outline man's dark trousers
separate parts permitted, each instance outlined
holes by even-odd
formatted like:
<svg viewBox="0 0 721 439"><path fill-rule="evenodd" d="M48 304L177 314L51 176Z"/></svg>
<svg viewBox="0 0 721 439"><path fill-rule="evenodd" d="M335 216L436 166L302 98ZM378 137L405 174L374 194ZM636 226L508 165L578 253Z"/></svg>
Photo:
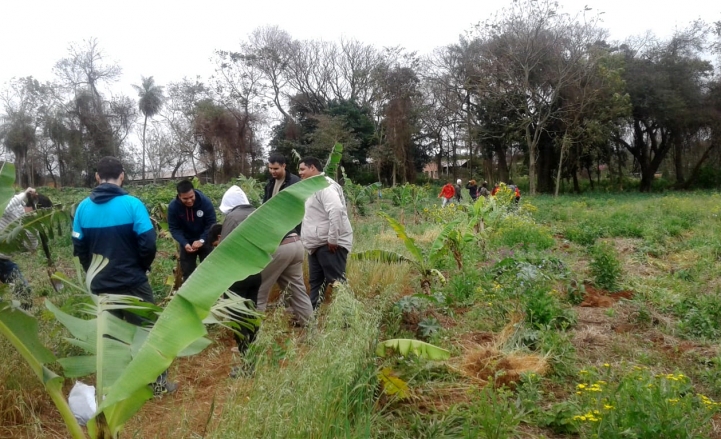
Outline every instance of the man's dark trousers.
<svg viewBox="0 0 721 439"><path fill-rule="evenodd" d="M322 296L325 292L325 288L336 281L345 281L345 274L348 254L348 250L342 247L338 246L334 253L330 251L329 247L326 245L316 249L308 255L309 272L310 296L313 309L316 309L322 301Z"/></svg>

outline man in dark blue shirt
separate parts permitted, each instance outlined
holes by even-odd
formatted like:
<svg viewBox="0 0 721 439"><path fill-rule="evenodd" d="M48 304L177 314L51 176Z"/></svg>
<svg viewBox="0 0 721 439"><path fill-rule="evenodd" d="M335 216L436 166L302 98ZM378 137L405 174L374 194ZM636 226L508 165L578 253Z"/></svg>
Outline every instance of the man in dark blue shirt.
<svg viewBox="0 0 721 439"><path fill-rule="evenodd" d="M214 208L210 199L200 191L195 189L192 183L188 180L182 180L176 187L178 196L170 204L168 208L168 225L173 238L179 243L180 253L180 264L184 281L190 276L197 266L197 258L202 262L212 249L212 243L208 242L208 233L211 227L217 222Z"/></svg>

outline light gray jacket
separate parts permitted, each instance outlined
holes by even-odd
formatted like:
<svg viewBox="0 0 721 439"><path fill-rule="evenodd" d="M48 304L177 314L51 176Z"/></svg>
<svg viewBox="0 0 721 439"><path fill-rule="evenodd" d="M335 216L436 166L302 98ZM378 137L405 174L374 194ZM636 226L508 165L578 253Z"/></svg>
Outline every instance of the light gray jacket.
<svg viewBox="0 0 721 439"><path fill-rule="evenodd" d="M340 185L332 179L326 176L329 186L317 192L305 201L305 211L301 231L301 239L305 248L311 253L316 249L329 243L341 246L351 252L353 239L353 231L349 220L343 191Z"/></svg>
<svg viewBox="0 0 721 439"><path fill-rule="evenodd" d="M11 199L6 207L4 212L0 218L0 232L5 233L8 226L13 222L17 220L25 214L24 205L27 199L27 194L24 192L20 192ZM28 231L25 231L28 237L28 241L25 246L29 251L38 247L38 241L36 235ZM9 260L10 256L0 253L0 259Z"/></svg>

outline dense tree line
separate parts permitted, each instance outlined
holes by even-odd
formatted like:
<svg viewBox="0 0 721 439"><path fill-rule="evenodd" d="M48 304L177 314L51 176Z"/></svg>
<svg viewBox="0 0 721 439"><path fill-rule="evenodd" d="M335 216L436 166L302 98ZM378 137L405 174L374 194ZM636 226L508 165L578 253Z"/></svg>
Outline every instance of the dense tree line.
<svg viewBox="0 0 721 439"><path fill-rule="evenodd" d="M664 40L647 34L620 42L610 41L596 13L587 8L575 15L562 12L554 1L520 0L464 33L458 42L422 55L397 47L380 49L356 40L326 41L296 39L275 25L255 29L238 46L219 49L214 53L215 74L209 78L193 78L159 86L151 77L140 78L136 97L110 94L108 85L120 79L121 67L108 62L96 39L70 45L67 56L56 63L53 82L41 83L31 77L14 79L3 89L0 142L15 158L19 181L32 185L44 176L59 185L90 185L94 160L105 154L120 155L128 165L128 172L143 179L184 168L207 169L216 181L263 172L264 144L289 156L325 155L336 140L345 144L343 164L349 177L358 181L381 181L390 184L416 180L424 164L432 162L439 168L464 161L466 169L451 166L447 172L497 181L528 174L531 192L557 192L563 180L580 190L579 179L599 180L602 168L619 188L630 173L640 176L640 190L649 191L655 175L663 171L681 188L721 183L719 140L721 133L721 80L714 76L713 56L721 56L721 22L711 26L698 20ZM133 148L128 139L135 129L142 147Z"/></svg>

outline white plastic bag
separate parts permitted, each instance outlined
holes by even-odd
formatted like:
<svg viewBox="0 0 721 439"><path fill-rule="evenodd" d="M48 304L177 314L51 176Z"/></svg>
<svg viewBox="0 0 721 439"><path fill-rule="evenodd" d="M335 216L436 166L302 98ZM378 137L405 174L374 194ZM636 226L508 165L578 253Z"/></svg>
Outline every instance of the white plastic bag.
<svg viewBox="0 0 721 439"><path fill-rule="evenodd" d="M95 390L94 386L90 386L78 381L77 381L70 392L68 400L71 411L80 424L84 426L94 415L97 408L95 398Z"/></svg>

